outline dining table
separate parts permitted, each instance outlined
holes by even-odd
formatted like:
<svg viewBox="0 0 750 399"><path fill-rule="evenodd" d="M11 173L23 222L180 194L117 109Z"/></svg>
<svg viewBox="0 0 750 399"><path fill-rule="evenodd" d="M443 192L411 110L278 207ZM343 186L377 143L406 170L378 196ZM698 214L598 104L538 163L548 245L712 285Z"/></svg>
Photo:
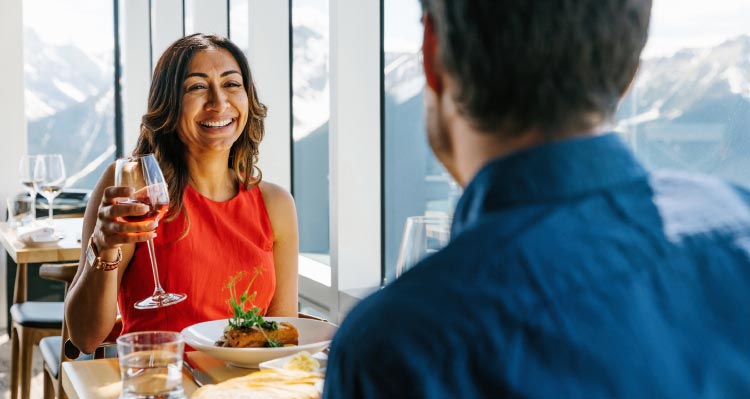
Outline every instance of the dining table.
<svg viewBox="0 0 750 399"><path fill-rule="evenodd" d="M87 398L114 399L120 397L122 386L118 358L71 361L62 364L62 385L66 395L70 398ZM256 371L257 369L237 367L198 351L186 352L184 359L189 363L191 367L183 367L182 379L184 392L188 398L200 387L196 381L202 384L209 383L219 383L231 378L243 376Z"/></svg>
<svg viewBox="0 0 750 399"><path fill-rule="evenodd" d="M28 264L78 261L81 253L81 234L83 219L77 216L76 218L62 218L53 220L52 224L57 232L62 234L62 239L54 244L39 246L26 244L19 240L15 229L10 227L6 222L0 222L0 241L3 247L10 257L16 264L17 268L14 287L13 304L26 302L27 296ZM37 223L47 223L44 219Z"/></svg>

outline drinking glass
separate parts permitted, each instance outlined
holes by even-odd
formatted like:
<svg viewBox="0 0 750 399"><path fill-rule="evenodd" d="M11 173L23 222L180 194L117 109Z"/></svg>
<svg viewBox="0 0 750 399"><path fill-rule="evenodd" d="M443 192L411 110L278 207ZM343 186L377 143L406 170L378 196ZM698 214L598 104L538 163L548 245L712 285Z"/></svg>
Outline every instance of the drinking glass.
<svg viewBox="0 0 750 399"><path fill-rule="evenodd" d="M438 251L448 243L450 230L451 218L439 216L413 216L407 218L400 247L396 268L396 277L398 277L427 256Z"/></svg>
<svg viewBox="0 0 750 399"><path fill-rule="evenodd" d="M124 158L116 160L115 177L115 186L131 186L135 190L130 198L121 201L121 203L132 203L143 204L149 206L149 211L143 215L121 217L127 222L159 221L168 210L169 202L168 189L161 170L153 154ZM147 242L155 288L152 296L136 303L134 308L141 309L151 309L176 304L186 299L188 295L168 293L161 287L155 255L153 240L149 238Z"/></svg>
<svg viewBox="0 0 750 399"><path fill-rule="evenodd" d="M23 193L16 196L6 198L6 203L8 215L8 223L9 227L13 228L33 222L34 218L34 199L25 193Z"/></svg>
<svg viewBox="0 0 750 399"><path fill-rule="evenodd" d="M43 155L38 155L33 174L34 178L33 184L36 185L36 189L47 199L49 208L49 221L53 221L53 201L61 192L64 186L66 177L64 162L61 154L45 154Z"/></svg>
<svg viewBox="0 0 750 399"><path fill-rule="evenodd" d="M40 161L36 155L23 155L19 163L19 172L20 182L24 190L28 193L32 200L31 220L35 220L35 202L37 191L40 181L36 180L34 174L36 166L36 163Z"/></svg>
<svg viewBox="0 0 750 399"><path fill-rule="evenodd" d="M182 362L184 347L184 341L180 333L176 332L156 331L146 331L126 334L117 338L117 347L122 383L122 393L120 398L132 399L161 398L169 399L186 398L182 384Z"/></svg>

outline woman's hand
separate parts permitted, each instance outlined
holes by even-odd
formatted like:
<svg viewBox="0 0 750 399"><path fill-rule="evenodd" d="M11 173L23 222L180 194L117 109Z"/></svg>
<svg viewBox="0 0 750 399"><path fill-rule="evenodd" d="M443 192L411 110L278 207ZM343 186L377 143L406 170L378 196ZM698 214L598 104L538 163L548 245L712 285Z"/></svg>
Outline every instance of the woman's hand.
<svg viewBox="0 0 750 399"><path fill-rule="evenodd" d="M149 206L138 203L123 203L123 200L129 198L133 193L133 188L126 186L110 186L104 190L97 216L97 221L92 236L99 251L104 251L117 248L125 244L132 244L150 239L156 236L155 232L158 222L153 220L140 222L129 222L122 218L126 216L140 216L146 214L149 210Z"/></svg>

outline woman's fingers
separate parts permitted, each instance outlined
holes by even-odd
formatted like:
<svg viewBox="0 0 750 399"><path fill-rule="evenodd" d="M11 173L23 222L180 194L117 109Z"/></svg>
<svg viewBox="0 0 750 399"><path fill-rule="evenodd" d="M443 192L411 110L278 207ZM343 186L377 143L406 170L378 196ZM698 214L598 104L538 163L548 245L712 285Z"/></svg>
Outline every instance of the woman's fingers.
<svg viewBox="0 0 750 399"><path fill-rule="evenodd" d="M119 199L124 199L129 198L132 194L134 190L132 187L126 186L112 186L105 188L102 199L102 206L107 205L111 205L117 203Z"/></svg>
<svg viewBox="0 0 750 399"><path fill-rule="evenodd" d="M99 209L97 228L98 235L97 240L104 247L111 247L124 244L141 242L155 237L155 230L158 224L155 220L139 221L127 221L128 217L135 217L144 215L149 211L149 207L145 204L130 202L124 202L133 194L133 188L124 186L114 186L105 188Z"/></svg>
<svg viewBox="0 0 750 399"><path fill-rule="evenodd" d="M139 203L115 203L107 205L102 204L99 210L99 220L116 220L128 216L141 216L145 214L149 211L149 207L147 205Z"/></svg>

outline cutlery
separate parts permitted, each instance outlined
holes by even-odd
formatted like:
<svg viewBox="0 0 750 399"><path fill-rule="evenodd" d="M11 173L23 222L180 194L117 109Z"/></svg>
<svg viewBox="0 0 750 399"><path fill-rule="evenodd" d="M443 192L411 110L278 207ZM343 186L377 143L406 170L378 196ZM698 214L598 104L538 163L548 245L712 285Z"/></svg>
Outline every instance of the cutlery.
<svg viewBox="0 0 750 399"><path fill-rule="evenodd" d="M191 376L193 380L198 387L201 387L208 384L213 384L214 382L211 377L201 370L192 367L187 361L183 360L183 365L187 370Z"/></svg>

